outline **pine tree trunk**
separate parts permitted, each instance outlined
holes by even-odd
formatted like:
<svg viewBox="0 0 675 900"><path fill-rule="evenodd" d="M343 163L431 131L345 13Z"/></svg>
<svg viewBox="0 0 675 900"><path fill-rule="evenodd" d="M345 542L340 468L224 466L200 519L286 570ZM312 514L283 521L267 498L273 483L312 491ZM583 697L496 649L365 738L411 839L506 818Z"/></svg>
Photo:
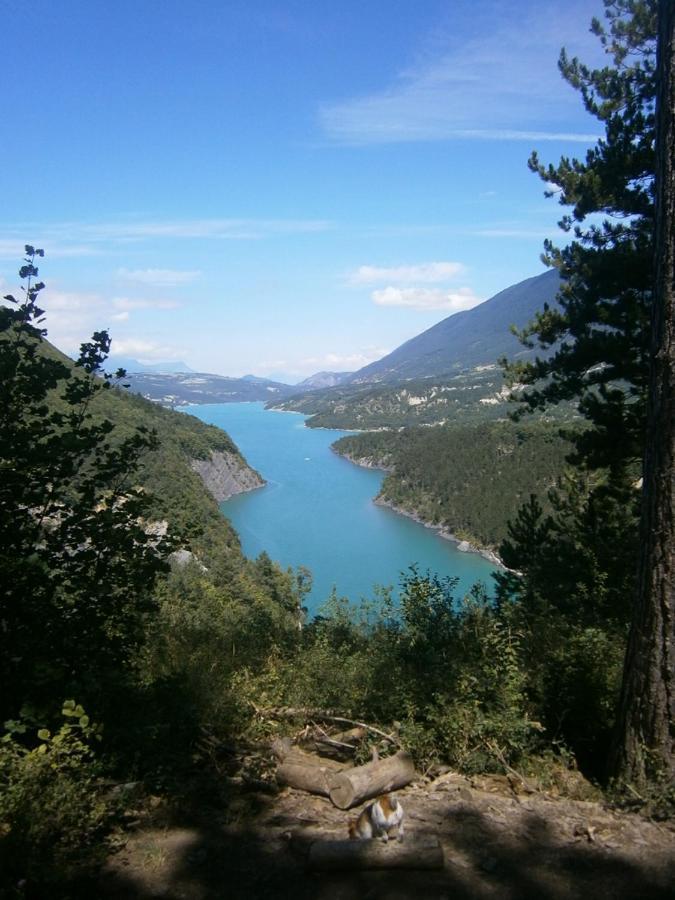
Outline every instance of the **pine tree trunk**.
<svg viewBox="0 0 675 900"><path fill-rule="evenodd" d="M675 55L674 51L675 3L665 0L659 6L657 123L655 278L647 439L643 471L643 504L638 595L626 656L615 743L610 761L610 775L638 786L658 776L675 777L674 723L675 709L675 391Z"/></svg>

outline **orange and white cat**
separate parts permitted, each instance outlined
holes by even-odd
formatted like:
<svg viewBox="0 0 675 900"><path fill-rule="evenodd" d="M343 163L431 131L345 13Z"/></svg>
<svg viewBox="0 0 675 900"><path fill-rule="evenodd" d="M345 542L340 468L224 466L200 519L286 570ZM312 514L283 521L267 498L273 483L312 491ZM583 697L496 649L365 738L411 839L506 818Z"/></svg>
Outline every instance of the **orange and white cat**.
<svg viewBox="0 0 675 900"><path fill-rule="evenodd" d="M366 840L379 837L386 843L389 839L389 832L396 828L397 840L402 841L404 836L403 815L403 808L397 799L388 793L379 797L362 811L358 818L349 822L349 838L356 840Z"/></svg>

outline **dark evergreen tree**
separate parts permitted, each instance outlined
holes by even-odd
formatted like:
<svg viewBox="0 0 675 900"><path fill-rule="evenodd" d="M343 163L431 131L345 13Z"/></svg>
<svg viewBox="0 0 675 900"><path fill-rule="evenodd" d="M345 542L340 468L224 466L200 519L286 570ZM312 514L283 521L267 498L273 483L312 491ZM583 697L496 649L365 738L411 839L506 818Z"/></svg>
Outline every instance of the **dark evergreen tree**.
<svg viewBox="0 0 675 900"><path fill-rule="evenodd" d="M653 313L647 441L644 465L644 494L638 593L626 658L616 741L611 761L612 774L625 781L643 784L649 780L674 783L675 779L675 8L672 2L662 2L659 8L657 127L655 298Z"/></svg>
<svg viewBox="0 0 675 900"><path fill-rule="evenodd" d="M142 637L145 614L153 607L152 587L169 544L161 534L154 534L145 517L149 499L133 480L140 458L155 446L156 436L143 428L119 440L110 420L95 416L91 409L97 395L110 388L113 379L99 375L111 343L106 332L96 332L73 367L44 340L43 313L36 302L43 287L34 261L44 253L26 245L26 260L19 273L25 284L23 298L5 297L8 306L0 307L0 655L0 716L7 718L29 705L37 711L60 710L63 698L75 696L95 712L105 690L122 677L126 665Z"/></svg>
<svg viewBox="0 0 675 900"><path fill-rule="evenodd" d="M594 468L606 466L615 482L642 456L649 346L648 333L651 300L654 211L655 68L656 0L605 0L606 28L595 18L591 24L614 64L594 70L562 51L559 66L563 77L580 92L586 109L604 125L606 135L580 160L563 157L557 166L541 164L536 153L532 154L529 167L551 186L546 194L559 196L559 203L572 208L560 221L561 228L573 234L573 240L562 249L546 241L544 261L558 268L562 281L558 309L546 307L520 335L525 344L556 349L549 357L506 365L509 378L529 386L522 395L525 408L532 410L565 400L575 400L593 427L576 437L577 461ZM589 216L604 216L602 221L585 222Z"/></svg>
<svg viewBox="0 0 675 900"><path fill-rule="evenodd" d="M605 0L606 26L595 20L591 24L612 62L595 70L562 52L559 64L563 77L580 92L586 109L604 125L605 136L580 160L563 157L557 166L541 164L535 152L529 167L552 186L546 193L570 208L559 224L573 239L562 249L546 241L544 259L561 273L560 308L545 308L519 336L528 346L551 350L549 356L530 362L506 364L508 379L525 384L518 415L566 400L576 402L590 427L570 436L575 448L569 460L578 470L554 492L554 511L539 541L532 539L541 525L523 512L503 550L523 575L500 578L500 600L519 599L516 619L528 635L527 646L545 648L550 659L542 658L530 673L530 689L543 707L541 714L549 726L559 716L561 734L596 775L603 769L619 686L620 664L635 591L638 553L639 465L644 449L649 357L649 325L653 294L656 50L656 0Z"/></svg>

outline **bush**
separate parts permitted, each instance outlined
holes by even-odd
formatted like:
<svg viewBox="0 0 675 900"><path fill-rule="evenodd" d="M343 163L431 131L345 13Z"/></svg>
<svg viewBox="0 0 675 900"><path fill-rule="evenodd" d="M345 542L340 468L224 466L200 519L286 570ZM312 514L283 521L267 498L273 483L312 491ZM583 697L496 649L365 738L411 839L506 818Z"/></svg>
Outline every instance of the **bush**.
<svg viewBox="0 0 675 900"><path fill-rule="evenodd" d="M317 707L391 729L398 722L402 740L422 769L436 762L448 762L465 771L499 768L503 759L513 763L536 748L541 725L529 719L518 637L499 611L488 600L480 587L459 603L454 596L455 583L413 571L403 578L400 606L397 610L386 595L377 605L354 607L334 596L301 634L299 646L286 653L276 648L262 670L251 669L238 687L255 706Z"/></svg>
<svg viewBox="0 0 675 900"><path fill-rule="evenodd" d="M24 880L31 884L43 886L62 884L70 880L97 858L111 813L110 803L104 797L98 780L99 766L89 742L98 735L83 710L72 701L67 701L63 710L67 720L54 734L46 729L30 729L21 721L5 723L9 729L0 740L0 883L8 891ZM27 744L33 736L33 747Z"/></svg>

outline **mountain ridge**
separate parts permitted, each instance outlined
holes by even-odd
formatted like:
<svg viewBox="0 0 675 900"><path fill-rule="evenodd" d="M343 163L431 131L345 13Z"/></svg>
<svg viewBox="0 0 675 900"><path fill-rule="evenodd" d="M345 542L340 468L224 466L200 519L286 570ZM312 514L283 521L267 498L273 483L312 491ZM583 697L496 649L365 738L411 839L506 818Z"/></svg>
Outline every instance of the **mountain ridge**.
<svg viewBox="0 0 675 900"><path fill-rule="evenodd" d="M467 369L496 362L502 356L518 356L528 353L510 331L510 326L523 327L545 303L554 304L560 281L557 270L549 270L504 289L472 309L455 313L399 346L385 357L358 370L344 383L349 384L361 384L370 382L402 380L410 378L450 376Z"/></svg>

